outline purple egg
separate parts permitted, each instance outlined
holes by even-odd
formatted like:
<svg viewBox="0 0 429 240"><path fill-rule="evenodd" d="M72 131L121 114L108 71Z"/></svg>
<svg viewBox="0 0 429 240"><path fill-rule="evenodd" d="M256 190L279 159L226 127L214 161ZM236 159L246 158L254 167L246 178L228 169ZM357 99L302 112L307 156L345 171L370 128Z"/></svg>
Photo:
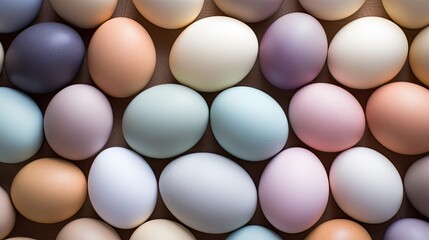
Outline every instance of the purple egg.
<svg viewBox="0 0 429 240"><path fill-rule="evenodd" d="M429 237L429 223L425 221L419 219L413 218L405 218L396 221L390 225L386 231L384 236L384 240L427 240Z"/></svg>
<svg viewBox="0 0 429 240"><path fill-rule="evenodd" d="M273 85L282 89L294 89L302 86L314 80L322 69L326 61L328 45L326 34L321 24L313 17L304 13L291 13L283 16L276 20L266 31L262 39L260 49L260 61L262 72L266 79Z"/></svg>
<svg viewBox="0 0 429 240"><path fill-rule="evenodd" d="M83 61L85 53L85 48L84 43L80 35L73 29L63 24L51 22L47 22L34 25L21 32L12 42L6 54L5 61L5 68L10 81L19 88L28 92L41 94L58 90L73 80L79 71Z"/></svg>

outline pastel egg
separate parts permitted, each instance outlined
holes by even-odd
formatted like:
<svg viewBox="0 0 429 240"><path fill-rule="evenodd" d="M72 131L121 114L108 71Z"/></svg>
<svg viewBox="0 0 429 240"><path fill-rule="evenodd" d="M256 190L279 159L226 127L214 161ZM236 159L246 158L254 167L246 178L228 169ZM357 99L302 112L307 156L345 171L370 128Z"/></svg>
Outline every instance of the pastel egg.
<svg viewBox="0 0 429 240"><path fill-rule="evenodd" d="M37 153L43 142L43 116L40 109L34 100L20 91L6 87L0 87L0 153L0 162L7 163L18 163L27 160Z"/></svg>
<svg viewBox="0 0 429 240"><path fill-rule="evenodd" d="M170 220L164 219L156 219L147 222L138 227L133 233L130 240L147 240L151 239L168 240L196 240L195 236L186 228L180 224Z"/></svg>
<svg viewBox="0 0 429 240"><path fill-rule="evenodd" d="M369 233L362 226L355 222L350 220L344 219L334 219L325 222L315 228L304 240L370 240L372 239Z"/></svg>
<svg viewBox="0 0 429 240"><path fill-rule="evenodd" d="M205 0L170 1L148 0L133 0L134 5L141 14L152 23L160 27L168 29L174 29L181 28L189 24L197 18L202 9Z"/></svg>
<svg viewBox="0 0 429 240"><path fill-rule="evenodd" d="M138 95L130 102L125 111L122 122L122 128L125 139L131 148L143 155L155 158L166 158L175 156L188 150L196 144L201 138L205 132L208 124L209 116L209 110L207 104L202 96L197 92L187 87L176 84L163 84L149 88Z"/></svg>
<svg viewBox="0 0 429 240"><path fill-rule="evenodd" d="M320 160L311 152L305 149L296 147L284 150L271 160L264 170L261 177L259 185L259 200L263 213L269 222L279 230L288 233L296 233L304 231L314 225L322 215L327 205L329 194L329 186L327 174Z"/></svg>
<svg viewBox="0 0 429 240"><path fill-rule="evenodd" d="M15 210L8 194L4 189L0 187L0 210L1 214L0 219L0 238L3 239L11 232L15 224L16 215L15 214Z"/></svg>
<svg viewBox="0 0 429 240"><path fill-rule="evenodd" d="M42 223L56 223L67 219L74 215L82 206L86 198L87 188L85 176L79 168L73 164L65 160L54 158L43 158L34 161L23 167L17 174L13 180L11 188L11 195L12 201L16 209L25 217L35 222Z"/></svg>
<svg viewBox="0 0 429 240"><path fill-rule="evenodd" d="M366 108L366 113L368 125L371 132L382 145L393 151L403 154L421 154L429 151L429 114L426 113L429 108L429 92L426 88L416 84L407 82L394 82L381 87L374 92L368 100Z"/></svg>
<svg viewBox="0 0 429 240"><path fill-rule="evenodd" d="M427 86L429 86L429 44L426 43L429 41L429 27L422 30L417 34L412 43L410 49L409 56L409 60L412 71L414 74L421 82Z"/></svg>
<svg viewBox="0 0 429 240"><path fill-rule="evenodd" d="M101 221L91 218L80 218L70 222L63 227L57 235L56 240L107 240L107 239L112 240L121 240L121 238L115 230L107 224Z"/></svg>
<svg viewBox="0 0 429 240"><path fill-rule="evenodd" d="M429 215L429 207L427 203L429 200L429 177L427 173L429 170L429 155L418 160L411 165L407 171L404 180L404 185L406 194L409 200L412 204L419 212L428 217Z"/></svg>
<svg viewBox="0 0 429 240"><path fill-rule="evenodd" d="M88 178L88 188L89 198L95 210L101 218L112 226L123 229L129 229L134 228L140 225L148 219L154 210L157 199L157 181L153 172L149 165L141 156L134 152L125 148L119 147L112 147L101 152L95 159L91 166Z"/></svg>
<svg viewBox="0 0 429 240"><path fill-rule="evenodd" d="M340 20L346 18L350 16L359 10L363 4L364 4L365 0L321 0L317 1L311 0L298 0L303 8L312 15L320 19L325 20L331 21Z"/></svg>
<svg viewBox="0 0 429 240"><path fill-rule="evenodd" d="M151 79L155 68L156 58L155 46L148 32L137 22L129 18L119 17L110 20L102 24L95 32L90 41L88 49L88 66L89 72L94 82L102 91L111 96L120 98L129 97L141 91Z"/></svg>
<svg viewBox="0 0 429 240"><path fill-rule="evenodd" d="M229 17L219 16L212 16L197 21L190 25L181 33L172 46L169 59L170 68L177 81L198 91L207 92L216 92L232 86L241 81L251 70L256 60L258 51L258 41L256 36L252 29L241 21Z"/></svg>
<svg viewBox="0 0 429 240"><path fill-rule="evenodd" d="M326 83L315 83L306 86L297 91L293 96L290 102L289 109L289 117L292 129L298 137L302 141L309 146L320 151L333 152L342 151L355 145L363 136L365 129L365 114L360 104L353 95L341 88L335 85Z"/></svg>
<svg viewBox="0 0 429 240"><path fill-rule="evenodd" d="M70 23L80 28L93 28L101 24L110 18L114 12L117 5L118 0L94 0L90 1L80 0L50 0L50 4L58 15L65 20Z"/></svg>
<svg viewBox="0 0 429 240"><path fill-rule="evenodd" d="M271 24L263 36L260 48L260 64L262 72L268 82L277 87L283 89L292 89L300 87L314 80L323 68L326 59L328 46L327 38L324 30L321 24L312 16L304 13L290 13L281 17Z"/></svg>
<svg viewBox="0 0 429 240"><path fill-rule="evenodd" d="M63 157L72 160L81 160L89 158L98 152L106 143L110 136L113 124L113 116L112 109L108 100L99 90L89 85L81 84L76 84L65 88L56 94L49 103L45 112L44 125L46 140L54 151Z"/></svg>
<svg viewBox="0 0 429 240"><path fill-rule="evenodd" d="M233 161L222 156L212 153L193 153L178 158L169 163L162 172L159 181L159 186L161 197L169 211L180 221L189 227L202 232L214 234L225 233L236 229L247 223L252 217L256 209L257 203L257 195L256 188L252 179L244 169Z"/></svg>
<svg viewBox="0 0 429 240"><path fill-rule="evenodd" d="M4 239L7 240L36 240L36 239L24 237L11 237L13 238Z"/></svg>
<svg viewBox="0 0 429 240"><path fill-rule="evenodd" d="M387 229L384 235L384 240L400 240L404 239L411 240L426 240L429 235L429 223L420 219L412 218L404 218L396 221L391 224Z"/></svg>
<svg viewBox="0 0 429 240"><path fill-rule="evenodd" d="M251 23L263 21L276 13L280 8L285 0L272 0L268 1L262 0L214 0L216 6L220 8L223 12L232 17L242 20L242 21Z"/></svg>
<svg viewBox="0 0 429 240"><path fill-rule="evenodd" d="M0 33L9 33L17 31L23 28L29 24L35 19L39 12L42 6L43 0L2 0L0 3Z"/></svg>
<svg viewBox="0 0 429 240"><path fill-rule="evenodd" d="M334 78L342 84L348 87L358 89L370 89L381 85L393 79L399 72L402 68L407 58L408 52L408 42L406 37L401 28L391 21L384 18L371 16L372 17L363 17L349 23L337 32L330 44L328 52L328 68Z"/></svg>
<svg viewBox="0 0 429 240"><path fill-rule="evenodd" d="M0 41L0 74L1 72L3 67L4 57L4 50L2 45Z"/></svg>
<svg viewBox="0 0 429 240"><path fill-rule="evenodd" d="M80 35L75 30L68 26L63 24L52 22L46 22L34 25L21 32L12 42L6 54L5 61L5 67L10 81L19 88L27 92L41 94L56 91L65 86L75 78L79 71L83 62L85 53L85 48L84 43Z"/></svg>
<svg viewBox="0 0 429 240"><path fill-rule="evenodd" d="M425 27L429 24L429 16L426 14L429 10L429 1L413 0L402 1L400 0L381 0L384 8L388 14L395 22L404 27L414 29Z"/></svg>
<svg viewBox="0 0 429 240"><path fill-rule="evenodd" d="M227 89L222 92L216 97L211 106L210 113L210 118L211 128L217 141L226 151L239 158L251 161L258 161L270 158L282 150L286 143L288 136L288 122L285 114L281 106L270 96L264 92L252 87L239 86Z"/></svg>
<svg viewBox="0 0 429 240"><path fill-rule="evenodd" d="M336 202L345 213L357 220L366 223L377 224L387 221L395 215L401 206L403 195L403 189L401 177L393 164L384 156L376 151L369 148L361 147L356 147L345 151L337 156L331 166L329 175L332 194Z"/></svg>
<svg viewBox="0 0 429 240"><path fill-rule="evenodd" d="M282 240L282 238L277 234L271 230L262 226L254 225L248 225L237 230L230 234L225 240L262 240L260 239L269 240Z"/></svg>

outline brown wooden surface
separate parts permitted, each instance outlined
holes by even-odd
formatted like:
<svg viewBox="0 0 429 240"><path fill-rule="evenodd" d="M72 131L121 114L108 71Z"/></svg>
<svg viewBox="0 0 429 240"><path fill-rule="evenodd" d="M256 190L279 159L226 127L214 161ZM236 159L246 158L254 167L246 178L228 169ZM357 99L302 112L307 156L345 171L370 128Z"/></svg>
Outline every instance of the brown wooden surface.
<svg viewBox="0 0 429 240"><path fill-rule="evenodd" d="M175 82L168 65L169 50L176 38L183 29L175 30L162 29L153 25L143 18L137 11L130 0L120 0L113 17L124 16L129 17L141 23L150 34L155 44L157 53L157 63L155 72L152 79L146 88L160 83ZM58 224L41 224L32 222L24 218L18 213L15 227L9 236L27 236L41 240L55 239L56 235L64 225L75 218L86 217L98 218L90 203L88 198L81 210L72 218ZM261 174L268 161L258 162L248 162L234 158L221 149L214 139L209 128L201 141L187 153L205 151L219 153L235 160L247 170L257 186ZM291 91L276 89L263 78L258 61L250 73L239 85L246 85L256 87L267 92L276 99L287 113L289 101L295 91ZM381 4L381 0L367 0L363 7L354 15L344 20L332 22L321 21L330 41L338 30L347 23L359 17L374 15L388 17ZM397 168L402 177L411 163L422 156L405 156L391 152L379 144L366 128L365 136L357 145L370 147L379 151L391 160ZM40 151L28 161L20 164L0 164L0 186L9 191L13 178L19 169L30 161L43 157L57 156L50 148L45 141ZM114 110L114 129L110 139L105 148L113 146L126 146L121 129L121 119L125 108L132 98L124 99L109 98ZM375 225L363 224L374 239L381 240L385 229L393 220L406 217L416 217L427 220L412 207L405 196L402 206L394 218L385 223ZM304 11L297 0L285 0L279 12L267 20L260 23L250 25L260 40L268 26L277 18L289 12ZM296 234L286 234L275 230L264 217L259 206L256 213L249 223L264 225L276 231L285 239L303 239L314 227L302 233ZM338 218L348 218L338 207L331 196L326 210L322 217L315 226L329 219ZM41 11L35 22L41 22L50 21L63 22L54 12L49 4L49 1L45 0ZM212 0L205 0L204 8L198 18L214 15L224 15L214 4ZM174 219L159 197L157 205L151 219L161 218ZM393 81L410 81L418 83L413 75L407 62L402 70ZM156 160L146 158L152 167L158 178L162 170L172 159ZM328 172L331 164L337 153L325 153L312 150L322 161ZM83 83L92 84L85 61L79 74L73 83ZM359 100L364 108L366 101L373 90L354 90L346 88ZM37 102L43 112L54 93L45 95L31 95ZM325 66L315 81L320 82L328 82L337 84ZM192 230L196 237L203 240L218 239L224 239L228 234L215 235L205 234ZM0 41L6 50L17 33L11 34L0 34ZM306 146L290 131L289 137L286 148L294 146ZM93 158L82 161L75 162L87 176ZM86 30L76 29L82 36L87 46L94 30ZM0 78L0 86L10 86L4 68ZM117 230L123 239L128 239L134 230ZM418 31L404 29L410 43ZM210 105L217 92L208 94L202 94Z"/></svg>

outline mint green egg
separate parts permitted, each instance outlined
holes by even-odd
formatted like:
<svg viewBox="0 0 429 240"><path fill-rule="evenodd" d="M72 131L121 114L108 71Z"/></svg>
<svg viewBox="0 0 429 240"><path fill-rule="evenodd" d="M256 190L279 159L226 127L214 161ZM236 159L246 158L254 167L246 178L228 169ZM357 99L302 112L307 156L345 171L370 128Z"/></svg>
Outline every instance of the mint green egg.
<svg viewBox="0 0 429 240"><path fill-rule="evenodd" d="M235 231L226 238L225 240L282 240L282 238L277 234L271 230L267 228L261 226L255 225L250 225L243 227Z"/></svg>

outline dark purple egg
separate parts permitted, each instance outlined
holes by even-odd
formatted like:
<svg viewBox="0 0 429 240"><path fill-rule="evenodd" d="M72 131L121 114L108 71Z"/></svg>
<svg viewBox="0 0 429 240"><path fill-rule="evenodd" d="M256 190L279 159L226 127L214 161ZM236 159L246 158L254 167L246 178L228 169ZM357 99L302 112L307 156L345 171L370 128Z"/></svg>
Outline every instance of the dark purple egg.
<svg viewBox="0 0 429 240"><path fill-rule="evenodd" d="M80 35L73 29L63 24L50 22L36 24L30 27L21 32L12 42L6 54L5 61L5 68L10 81L19 88L27 92L41 94L56 91L63 87L73 80L79 71L83 61L85 53L85 48L84 43Z"/></svg>
<svg viewBox="0 0 429 240"><path fill-rule="evenodd" d="M429 240L429 223L425 221L419 219L413 218L405 218L396 221L390 225L386 231L384 236L384 240Z"/></svg>

